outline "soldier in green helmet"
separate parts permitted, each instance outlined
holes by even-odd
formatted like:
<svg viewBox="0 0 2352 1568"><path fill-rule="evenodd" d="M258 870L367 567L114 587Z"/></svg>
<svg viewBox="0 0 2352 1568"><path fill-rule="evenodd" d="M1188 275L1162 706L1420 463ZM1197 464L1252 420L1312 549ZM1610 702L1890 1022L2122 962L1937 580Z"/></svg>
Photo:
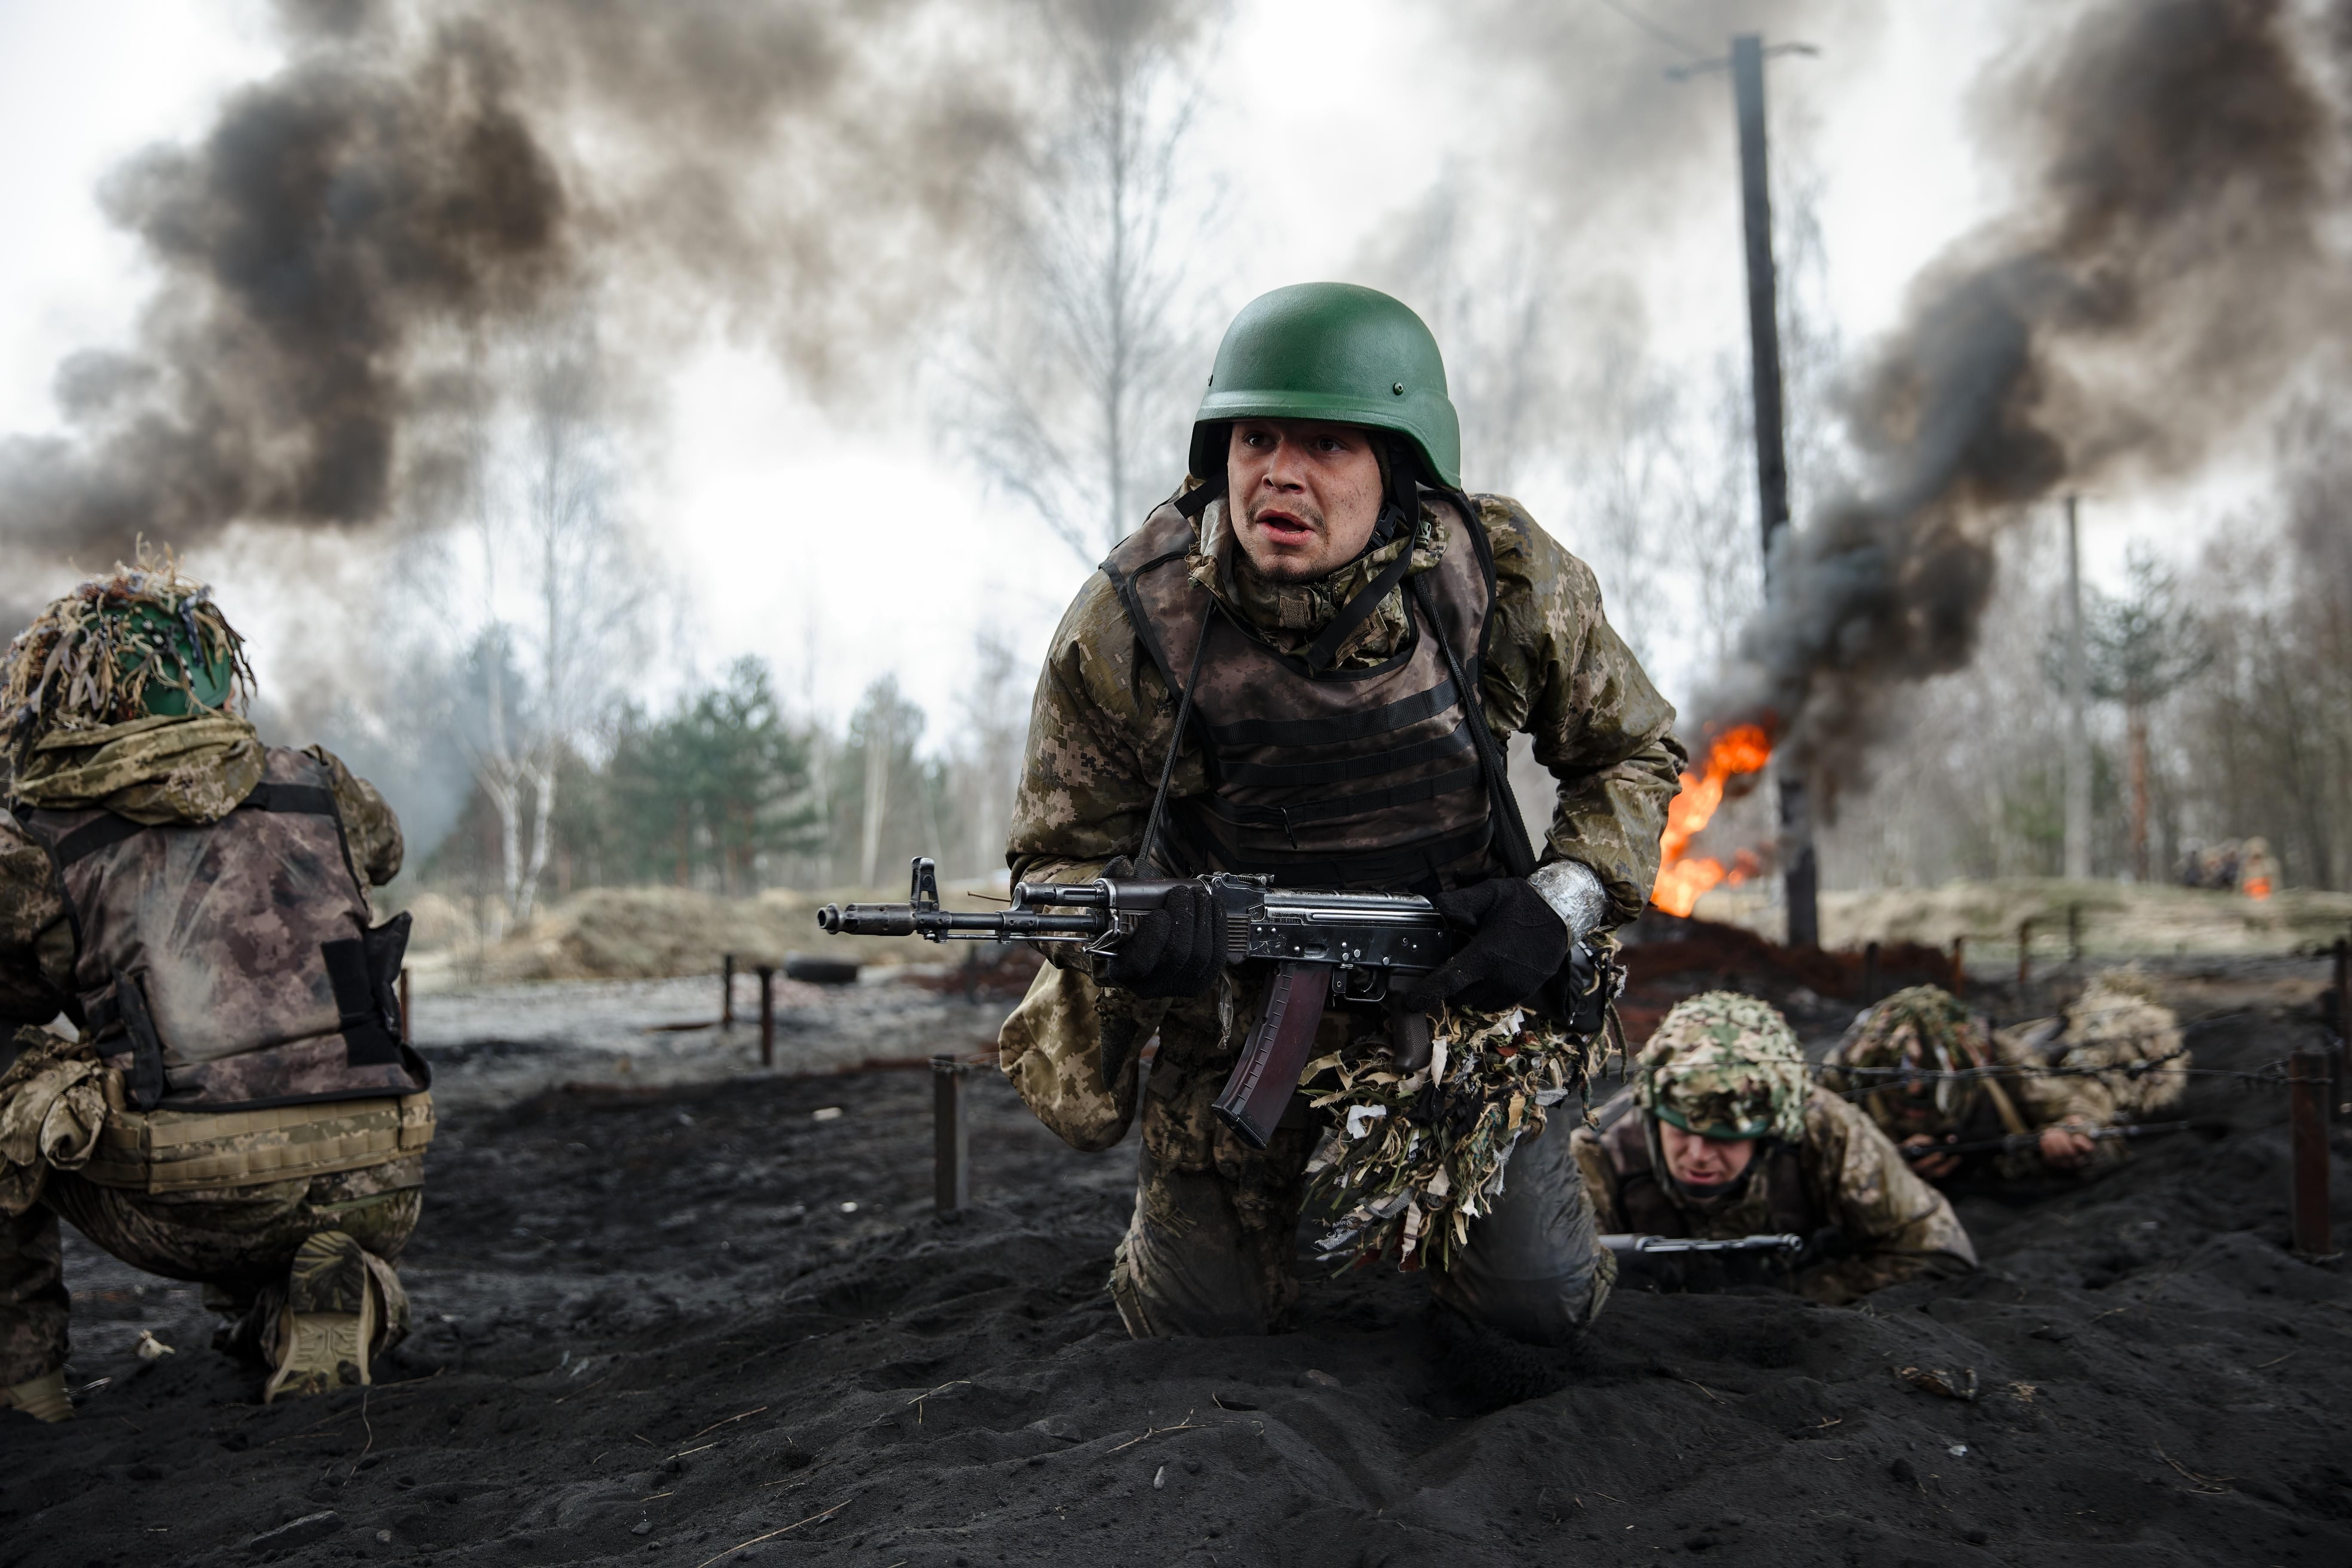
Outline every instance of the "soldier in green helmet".
<svg viewBox="0 0 2352 1568"><path fill-rule="evenodd" d="M6 816L0 816L0 1026L15 1030L0 1058L0 1409L64 1420L69 1299L62 1276L59 1219L134 1267L199 1283L227 1320L218 1342L266 1363L265 1399L371 1380L370 1361L406 1331L407 1304L393 1266L416 1221L432 1116L426 1068L402 1042L394 992L407 917L376 926L365 891L396 875L404 853L398 823L380 795L325 751L264 747L241 710L252 679L236 635L202 586L142 552L137 564L89 580L47 607L0 660L0 735L8 772Z"/></svg>
<svg viewBox="0 0 2352 1568"><path fill-rule="evenodd" d="M1248 304L1224 335L1192 430L1188 477L1083 586L1055 633L1037 690L1007 857L1016 879L1061 883L1120 873L1189 877L1213 870L1268 876L1279 886L1428 895L1464 935L1455 957L1395 998L1399 1010L1431 1016L1454 1062L1494 1041L1498 1058L1547 1054L1543 1081L1581 1086L1588 1047L1533 1006L1577 943L1630 920L1644 906L1684 753L1670 733L1673 713L1605 618L1595 577L1511 499L1464 490L1458 426L1437 342L1409 307L1369 288L1318 282L1279 289ZM1258 1334L1280 1327L1297 1298L1294 1246L1319 1124L1300 1099L1265 1150L1252 1148L1210 1114L1261 998L1223 963L1215 910L1175 896L1108 960L1057 948L1001 1039L1003 1068L1042 1119L1082 1149L1117 1143L1142 1103L1138 1205L1115 1263L1111 1291L1134 1335ZM1523 1095L1480 1125L1508 1126L1504 1159L1429 1272L1440 1300L1488 1327L1533 1343L1567 1342L1600 1307L1609 1279L1566 1136L1574 1112ZM1522 732L1559 785L1549 832L1530 842L1499 773L1502 742ZM1139 1094L1134 1050L1157 1035L1158 1054ZM1351 1047L1335 1011L1314 1054ZM1520 1083L1509 1073L1464 1073L1463 1081Z"/></svg>
<svg viewBox="0 0 2352 1568"><path fill-rule="evenodd" d="M1572 1147L1608 1232L1710 1239L1781 1234L1807 1238L1795 1284L1809 1298L1837 1304L1907 1279L1973 1268L1974 1248L1947 1199L1909 1170L1899 1152L1866 1115L1846 1101L1811 1086L1796 1037L1778 1011L1756 998L1718 991L1686 999L1669 1012L1635 1063L1634 1080L1573 1136Z"/></svg>

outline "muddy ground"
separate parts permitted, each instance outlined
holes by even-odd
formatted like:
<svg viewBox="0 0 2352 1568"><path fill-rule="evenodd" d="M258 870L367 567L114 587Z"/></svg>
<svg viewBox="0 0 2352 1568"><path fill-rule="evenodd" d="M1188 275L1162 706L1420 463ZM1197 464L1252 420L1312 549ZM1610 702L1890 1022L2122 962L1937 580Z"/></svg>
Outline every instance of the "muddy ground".
<svg viewBox="0 0 2352 1568"><path fill-rule="evenodd" d="M1124 1337L1101 1287L1129 1201L1133 1147L1081 1157L1036 1128L994 1074L973 1077L973 1209L931 1212L929 1076L904 1069L629 1085L610 1072L509 1103L466 1087L499 1053L442 1041L451 1108L432 1154L427 1215L404 1266L420 1330L368 1389L260 1407L254 1374L213 1353L193 1290L140 1277L73 1244L79 1417L63 1429L0 1417L0 1561L28 1564L811 1563L895 1567L1041 1563L1218 1564L1784 1563L2340 1563L2352 1560L2352 1299L2343 1270L2287 1253L2284 1095L2271 1083L2196 1079L2186 1113L2227 1119L2226 1136L2153 1142L2111 1178L2021 1205L1974 1196L1961 1205L1988 1266L1966 1280L1890 1289L1858 1309L1820 1309L1783 1296L1619 1293L1580 1352L1513 1355L1464 1341L1430 1318L1420 1280L1381 1271L1308 1284L1297 1331L1262 1340L1138 1343ZM2170 972L2202 1064L2254 1072L2316 1036L2317 963L2241 961ZM1939 1397L1896 1375L1913 1366L1977 1388L1973 1403ZM1836 1032L1842 1005L1818 996L1796 1010L1817 1042ZM916 1026L958 1036L924 1001L896 998ZM132 1353L142 1328L178 1350L152 1363Z"/></svg>

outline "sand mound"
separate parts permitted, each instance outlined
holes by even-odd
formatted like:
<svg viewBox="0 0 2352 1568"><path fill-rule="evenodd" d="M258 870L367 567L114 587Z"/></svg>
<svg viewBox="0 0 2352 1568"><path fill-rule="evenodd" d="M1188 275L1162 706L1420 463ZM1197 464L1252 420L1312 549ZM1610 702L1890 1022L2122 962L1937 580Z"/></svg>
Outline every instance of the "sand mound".
<svg viewBox="0 0 2352 1568"><path fill-rule="evenodd" d="M2015 944L2021 921L2033 921L2036 951L2059 951L2065 940L2069 906L2077 908L2084 950L2104 955L2284 952L2331 942L2352 928L2352 894L2289 889L2262 901L2219 890L2058 879L2018 878L1981 881L1955 881L1937 887L1823 892L1821 897L1821 921L1824 946L1854 949L1868 942L1910 942L1948 949L1954 937L1966 937L1970 944ZM1748 926L1778 937L1781 920L1764 891L1751 887L1714 890L1701 900L1696 912L1705 919Z"/></svg>
<svg viewBox="0 0 2352 1568"><path fill-rule="evenodd" d="M496 942L477 947L476 926L460 904L436 893L422 893L406 903L418 923L412 943L413 963L439 984L451 981L478 984L595 979L654 979L718 973L725 954L735 953L740 969L763 963L782 965L792 953L856 960L868 965L957 963L965 953L918 940L826 936L816 928L814 911L824 902L903 900L905 892L847 889L822 894L774 889L750 899L728 899L699 889L656 887L588 889L563 900ZM988 908L966 887L943 889L946 906L962 910Z"/></svg>

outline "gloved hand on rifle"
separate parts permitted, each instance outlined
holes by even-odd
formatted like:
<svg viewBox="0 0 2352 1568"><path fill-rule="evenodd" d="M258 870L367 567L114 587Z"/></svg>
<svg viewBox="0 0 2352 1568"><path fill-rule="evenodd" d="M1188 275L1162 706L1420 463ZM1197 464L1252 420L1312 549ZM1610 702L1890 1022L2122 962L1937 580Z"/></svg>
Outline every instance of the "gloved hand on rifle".
<svg viewBox="0 0 2352 1568"><path fill-rule="evenodd" d="M1501 1011L1528 1000L1559 971L1572 946L1597 927L1607 905L1597 876L1580 863L1561 861L1541 868L1530 878L1500 878L1430 896L1432 904L1457 928L1474 932L1467 943L1443 965L1397 992L1398 1002L1408 1009L1428 1012L1449 1001L1479 1011Z"/></svg>
<svg viewBox="0 0 2352 1568"><path fill-rule="evenodd" d="M1224 961L1227 916L1208 889L1190 883L1171 888L1162 906L1141 916L1117 952L1108 957L1102 975L1104 982L1148 998L1201 996L1211 988Z"/></svg>

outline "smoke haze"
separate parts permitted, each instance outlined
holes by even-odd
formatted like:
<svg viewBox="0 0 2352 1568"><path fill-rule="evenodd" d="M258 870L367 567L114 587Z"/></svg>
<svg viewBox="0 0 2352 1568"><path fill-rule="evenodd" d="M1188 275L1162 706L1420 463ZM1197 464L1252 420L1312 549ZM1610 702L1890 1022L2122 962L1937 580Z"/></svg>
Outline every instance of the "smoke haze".
<svg viewBox="0 0 2352 1568"><path fill-rule="evenodd" d="M54 384L67 435L0 439L0 538L18 549L93 563L127 552L136 533L187 548L237 520L347 527L428 517L449 501L470 458L461 427L493 397L488 363L504 337L588 306L653 343L705 325L770 344L813 384L829 385L946 289L952 250L988 163L1019 136L1003 61L952 57L957 21L940 5L809 0L776 6L435 0L404 8L341 0L281 5L288 60L278 75L234 94L200 142L150 150L114 173L100 194L110 219L137 236L163 278L131 352L82 352L60 365Z"/></svg>
<svg viewBox="0 0 2352 1568"><path fill-rule="evenodd" d="M1994 582L1993 538L2025 504L2105 479L2179 473L2246 431L2307 368L2329 369L2342 341L2344 282L2325 235L2341 211L2346 117L2319 70L2342 35L2273 0L2118 0L2076 20L2044 56L2013 64L1983 95L1985 140L2021 170L2022 196L2013 213L1956 246L1915 285L1906 318L1848 393L1847 418L1869 479L1782 537L1773 602L1744 635L1738 664L1700 706L1705 729L1759 718L1825 790L1857 783L1902 685L1967 664Z"/></svg>

